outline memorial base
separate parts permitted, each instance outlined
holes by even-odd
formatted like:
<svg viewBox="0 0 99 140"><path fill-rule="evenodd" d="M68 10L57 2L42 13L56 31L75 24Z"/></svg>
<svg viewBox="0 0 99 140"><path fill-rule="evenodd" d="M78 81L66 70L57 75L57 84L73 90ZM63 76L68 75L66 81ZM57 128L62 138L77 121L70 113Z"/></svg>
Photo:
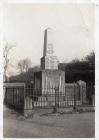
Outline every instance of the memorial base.
<svg viewBox="0 0 99 140"><path fill-rule="evenodd" d="M48 90L58 88L60 89L60 92L64 92L65 88L65 72L64 71L56 70L40 70L42 71L35 72L34 75L34 89L41 89L41 94L45 94L45 90Z"/></svg>

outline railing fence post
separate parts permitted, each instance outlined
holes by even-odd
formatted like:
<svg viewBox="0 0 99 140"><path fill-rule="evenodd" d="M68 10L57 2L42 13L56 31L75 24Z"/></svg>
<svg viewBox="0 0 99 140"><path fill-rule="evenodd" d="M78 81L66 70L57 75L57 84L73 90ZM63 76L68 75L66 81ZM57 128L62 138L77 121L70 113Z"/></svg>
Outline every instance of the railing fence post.
<svg viewBox="0 0 99 140"><path fill-rule="evenodd" d="M54 111L52 112L57 113L58 112L59 102L59 88L55 88L55 104Z"/></svg>
<svg viewBox="0 0 99 140"><path fill-rule="evenodd" d="M76 93L75 86L75 82L74 84L74 107L73 108L75 112L76 110Z"/></svg>

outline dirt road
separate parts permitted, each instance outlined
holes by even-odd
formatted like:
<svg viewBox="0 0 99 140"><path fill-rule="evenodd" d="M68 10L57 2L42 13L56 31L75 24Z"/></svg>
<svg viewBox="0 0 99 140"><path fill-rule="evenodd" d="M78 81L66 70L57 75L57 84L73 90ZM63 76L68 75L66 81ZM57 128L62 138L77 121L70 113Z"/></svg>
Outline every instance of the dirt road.
<svg viewBox="0 0 99 140"><path fill-rule="evenodd" d="M94 137L95 134L94 129L94 112L77 114L67 114L56 116L44 116L34 115L34 118L28 119L25 118L21 116L17 113L13 111L6 108L4 110L4 128L3 126L4 134L3 132L4 137L12 138L10 137L17 138L56 138L90 138Z"/></svg>

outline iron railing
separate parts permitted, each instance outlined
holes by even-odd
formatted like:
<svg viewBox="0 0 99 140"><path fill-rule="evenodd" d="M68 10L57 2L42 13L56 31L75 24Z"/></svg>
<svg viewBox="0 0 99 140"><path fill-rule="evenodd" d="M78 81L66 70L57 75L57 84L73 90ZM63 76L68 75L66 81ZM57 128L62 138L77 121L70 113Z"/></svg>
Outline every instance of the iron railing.
<svg viewBox="0 0 99 140"><path fill-rule="evenodd" d="M5 90L5 99L6 103L14 106L20 108L24 109L24 107L29 109L40 108L54 108L56 109L60 107L74 107L75 110L76 108L76 106L80 106L84 104L85 104L85 102L83 102L83 94L81 96L80 93L79 86L77 85L75 85L71 87L66 87L61 89L60 87L44 88L40 88L36 89L32 87L34 86L26 86L24 90L24 87L7 87ZM87 86L86 88L86 105L92 105L93 103L93 96L95 92L94 87L95 86Z"/></svg>

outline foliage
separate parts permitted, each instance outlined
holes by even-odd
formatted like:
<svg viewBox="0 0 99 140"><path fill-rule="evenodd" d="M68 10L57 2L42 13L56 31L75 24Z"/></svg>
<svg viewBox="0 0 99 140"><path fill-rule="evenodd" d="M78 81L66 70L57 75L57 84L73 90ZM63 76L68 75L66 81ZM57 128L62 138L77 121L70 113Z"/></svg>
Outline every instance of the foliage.
<svg viewBox="0 0 99 140"><path fill-rule="evenodd" d="M95 54L93 50L92 52L83 59L81 61L77 59L75 59L69 63L68 63L64 65L63 63L64 69L61 65L61 68L59 65L59 69L64 70L65 72L65 76L66 82L76 82L78 80L82 80L88 83L89 84L93 84L94 86L95 82Z"/></svg>
<svg viewBox="0 0 99 140"><path fill-rule="evenodd" d="M32 68L29 68L27 72L23 72L18 75L15 76L11 76L9 80L11 81L9 82L22 82L29 83L33 83L34 73L36 71L40 70L40 67L36 66Z"/></svg>
<svg viewBox="0 0 99 140"><path fill-rule="evenodd" d="M27 58L23 59L18 62L18 67L20 71L20 73L27 72L31 65L31 60Z"/></svg>

